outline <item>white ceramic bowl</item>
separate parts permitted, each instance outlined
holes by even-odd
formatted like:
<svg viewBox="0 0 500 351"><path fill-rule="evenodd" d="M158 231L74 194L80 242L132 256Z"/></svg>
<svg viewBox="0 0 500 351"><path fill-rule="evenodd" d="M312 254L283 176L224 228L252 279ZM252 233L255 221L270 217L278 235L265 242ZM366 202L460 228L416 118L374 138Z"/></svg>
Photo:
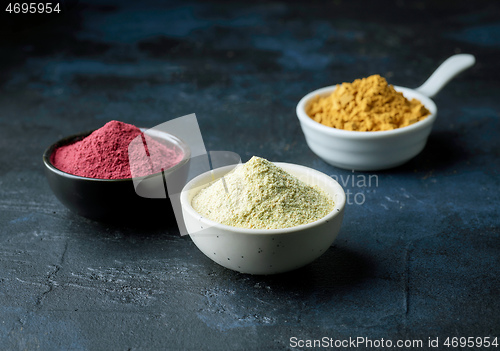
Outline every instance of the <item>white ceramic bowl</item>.
<svg viewBox="0 0 500 351"><path fill-rule="evenodd" d="M388 131L377 131L371 132L349 131L326 126L315 121L307 115L306 108L311 100L318 95L323 96L329 95L335 90L337 86L330 86L313 91L302 98L297 105L296 112L307 143L313 152L328 163L334 166L350 170L369 171L386 169L398 166L408 161L422 151L426 143L437 115L437 109L435 104L431 99L416 91L408 88L394 86L395 90L402 92L407 99L417 98L430 111L431 115L420 121L408 126Z"/></svg>
<svg viewBox="0 0 500 351"><path fill-rule="evenodd" d="M274 163L278 166L310 185L317 185L334 199L335 207L327 216L314 222L290 228L280 229L246 229L219 224L202 216L193 209L191 202L195 195L212 181L220 178L234 167L224 167L199 175L186 184L181 194L181 201L183 216L188 233L198 248L208 257L217 263L225 267L242 273L259 274L265 275L286 272L306 265L321 256L330 246L338 235L343 217L346 199L344 191L340 185L332 178L318 171L303 166L285 163Z"/></svg>

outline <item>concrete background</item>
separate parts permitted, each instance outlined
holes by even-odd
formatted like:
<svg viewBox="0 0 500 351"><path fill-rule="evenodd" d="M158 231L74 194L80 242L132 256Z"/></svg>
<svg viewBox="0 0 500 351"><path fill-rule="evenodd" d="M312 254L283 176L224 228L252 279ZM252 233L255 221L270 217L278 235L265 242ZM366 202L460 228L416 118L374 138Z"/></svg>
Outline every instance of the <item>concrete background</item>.
<svg viewBox="0 0 500 351"><path fill-rule="evenodd" d="M147 1L65 1L61 14L41 15L2 14L0 47L0 350L295 350L289 339L311 340L326 337L338 340L360 337L396 340L424 340L439 338L441 350L446 337L500 337L499 120L500 3L492 1L372 1L222 2L157 2ZM339 239L319 260L297 271L269 277L244 275L222 268L204 256L187 236L180 237L176 225L156 217L148 227L99 223L72 214L53 196L44 176L41 157L45 148L63 136L100 127L113 118L147 128L195 112L208 150L234 150L246 162L253 154L275 161L302 164L347 181L344 187L364 203L348 205ZM476 55L477 64L452 81L435 99L440 114L424 152L403 166L388 171L364 173L341 170L324 163L307 148L294 109L300 97L317 88L379 73L394 85L418 87L447 56L462 52ZM375 174L379 183L360 187L351 179Z"/></svg>

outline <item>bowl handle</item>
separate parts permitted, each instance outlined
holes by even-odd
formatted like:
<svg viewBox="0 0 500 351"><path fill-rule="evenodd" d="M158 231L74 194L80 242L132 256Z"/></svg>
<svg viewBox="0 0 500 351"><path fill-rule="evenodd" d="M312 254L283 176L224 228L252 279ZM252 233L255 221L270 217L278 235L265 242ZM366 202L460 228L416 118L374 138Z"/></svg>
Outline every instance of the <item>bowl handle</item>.
<svg viewBox="0 0 500 351"><path fill-rule="evenodd" d="M414 90L430 98L434 96L453 78L461 72L475 64L475 56L468 54L458 54L450 57L442 63L424 83L419 87Z"/></svg>

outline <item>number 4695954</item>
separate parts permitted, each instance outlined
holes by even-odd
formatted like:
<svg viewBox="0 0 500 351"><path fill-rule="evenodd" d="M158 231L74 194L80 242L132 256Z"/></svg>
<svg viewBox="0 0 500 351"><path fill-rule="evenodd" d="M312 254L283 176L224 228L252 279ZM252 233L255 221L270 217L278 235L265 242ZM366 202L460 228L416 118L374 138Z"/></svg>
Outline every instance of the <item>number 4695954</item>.
<svg viewBox="0 0 500 351"><path fill-rule="evenodd" d="M53 12L57 13L61 13L60 4L58 3L9 3L5 10L7 12L16 14L23 13L23 14L30 13L32 14L37 13L44 13L49 14Z"/></svg>

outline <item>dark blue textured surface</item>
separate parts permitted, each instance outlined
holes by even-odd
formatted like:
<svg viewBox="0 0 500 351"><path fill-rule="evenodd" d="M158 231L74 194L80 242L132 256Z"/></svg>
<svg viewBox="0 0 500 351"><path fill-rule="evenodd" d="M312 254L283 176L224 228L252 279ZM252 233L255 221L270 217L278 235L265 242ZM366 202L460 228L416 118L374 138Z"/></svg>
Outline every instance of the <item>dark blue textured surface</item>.
<svg viewBox="0 0 500 351"><path fill-rule="evenodd" d="M167 2L95 1L66 2L63 15L25 17L3 14L0 47L0 148L0 350L181 350L250 350L293 349L289 338L309 339L363 337L395 340L440 338L441 346L447 336L500 336L499 121L500 5L493 1L390 1L383 4L368 1L227 3L190 2L182 5ZM87 220L70 213L54 198L44 178L41 158L44 148L63 136L99 127L112 118L148 128L191 112L196 112L207 149L235 151L246 161L252 155L309 166L339 179L352 196L338 240L319 260L295 272L269 277L242 275L220 267L201 254L188 237L179 237L175 224L158 221L152 227L108 225ZM317 88L378 73L397 86L419 86L445 58L459 52L475 54L478 64L455 79L435 99L439 115L425 151L405 165L383 172L362 173L336 169L317 158L307 147L294 112L299 98ZM373 175L371 184L359 182Z"/></svg>

